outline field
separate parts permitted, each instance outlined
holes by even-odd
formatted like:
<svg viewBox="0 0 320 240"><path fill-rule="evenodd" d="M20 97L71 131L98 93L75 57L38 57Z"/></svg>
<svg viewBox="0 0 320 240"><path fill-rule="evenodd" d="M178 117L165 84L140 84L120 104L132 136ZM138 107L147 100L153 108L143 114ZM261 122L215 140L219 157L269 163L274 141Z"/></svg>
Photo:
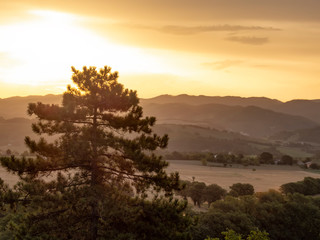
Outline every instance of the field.
<svg viewBox="0 0 320 240"><path fill-rule="evenodd" d="M278 190L281 185L286 183L299 181L308 176L316 178L320 178L320 172L318 173L305 171L297 166L280 166L272 165L252 166L244 167L241 165L234 165L231 167L226 168L224 167L202 166L200 161L192 161L170 160L167 172L172 172L179 171L181 179L192 181L192 177L195 177L195 181L204 182L207 184L211 184L215 183L228 190L231 185L235 183L249 183L253 185L256 192L268 191L270 189L274 189ZM252 168L256 169L254 172Z"/></svg>
<svg viewBox="0 0 320 240"><path fill-rule="evenodd" d="M234 165L231 167L224 167L202 166L200 161L169 160L169 167L167 168L167 172L173 172L177 171L180 173L181 179L192 181L192 177L195 177L195 181L205 182L207 184L215 183L228 190L231 185L238 182L245 183L249 183L253 185L256 192L267 191L270 189L279 189L280 186L285 183L299 181L308 176L316 178L320 178L320 173L302 170L300 167L294 166L278 166L272 165L252 166L244 167L241 165ZM12 187L17 181L18 177L5 171L6 170L0 167L0 177ZM256 169L254 172L252 168Z"/></svg>
<svg viewBox="0 0 320 240"><path fill-rule="evenodd" d="M0 178L6 183L10 185L11 186L13 186L18 180L18 176L8 173L4 168L0 167Z"/></svg>

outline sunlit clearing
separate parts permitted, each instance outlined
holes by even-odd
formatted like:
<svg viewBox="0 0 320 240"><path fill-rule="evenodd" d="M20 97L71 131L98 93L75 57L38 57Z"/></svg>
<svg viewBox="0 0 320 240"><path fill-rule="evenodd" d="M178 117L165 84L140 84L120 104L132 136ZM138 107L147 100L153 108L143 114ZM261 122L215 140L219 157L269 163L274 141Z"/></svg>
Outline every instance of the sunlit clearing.
<svg viewBox="0 0 320 240"><path fill-rule="evenodd" d="M34 16L33 20L4 26L0 26L0 52L13 62L10 66L0 67L0 81L11 83L26 84L35 86L53 83L64 85L70 78L71 71L69 67L74 66L80 68L83 66L99 66L110 65L113 69L122 72L133 72L162 73L166 68L161 66L161 64L154 56L144 54L141 49L122 46L113 43L89 30L81 26L81 22L87 19L74 15L51 11L29 11Z"/></svg>

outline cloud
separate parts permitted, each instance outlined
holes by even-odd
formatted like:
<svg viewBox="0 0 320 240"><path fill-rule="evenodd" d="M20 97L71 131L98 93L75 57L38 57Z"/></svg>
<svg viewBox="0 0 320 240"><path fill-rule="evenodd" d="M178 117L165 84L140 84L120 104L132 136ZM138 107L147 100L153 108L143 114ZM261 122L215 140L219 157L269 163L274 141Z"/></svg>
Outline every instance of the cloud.
<svg viewBox="0 0 320 240"><path fill-rule="evenodd" d="M262 31L260 30L269 31L278 31L282 29L280 29L271 27L251 26L231 25L221 25L201 26L195 26L191 27L174 25L168 25L160 28L156 28L158 31L171 34L184 35L188 35L201 33L206 32L226 31L230 32L239 31L249 31L247 30L256 31Z"/></svg>
<svg viewBox="0 0 320 240"><path fill-rule="evenodd" d="M265 37L256 37L240 36L242 37L236 36L232 36L234 37L229 37L225 39L229 41L238 42L243 44L256 45L261 45L265 44L269 42L269 38Z"/></svg>
<svg viewBox="0 0 320 240"><path fill-rule="evenodd" d="M216 70L221 70L231 67L235 65L238 65L242 63L244 61L236 60L222 60L224 61L219 61L207 63L204 63L201 65L212 68Z"/></svg>
<svg viewBox="0 0 320 240"><path fill-rule="evenodd" d="M120 24L123 26L134 28L153 30L169 34L180 35L192 35L207 32L227 32L248 31L279 31L282 29L271 27L253 26L231 25L226 24L222 25L197 26L192 26L172 25L168 25L160 27L154 26L140 25L124 24Z"/></svg>

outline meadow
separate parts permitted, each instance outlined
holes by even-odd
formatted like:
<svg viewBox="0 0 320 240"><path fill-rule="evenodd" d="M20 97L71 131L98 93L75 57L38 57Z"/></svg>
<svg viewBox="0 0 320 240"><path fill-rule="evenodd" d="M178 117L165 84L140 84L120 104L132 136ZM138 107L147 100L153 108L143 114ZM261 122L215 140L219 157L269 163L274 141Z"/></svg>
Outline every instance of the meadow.
<svg viewBox="0 0 320 240"><path fill-rule="evenodd" d="M226 167L209 165L207 166L203 166L200 161L169 160L169 165L166 172L173 172L178 171L182 180L192 181L194 176L194 181L204 182L208 185L214 183L228 190L231 185L235 183L249 183L253 185L256 192L268 191L270 189L278 190L281 185L286 183L299 181L306 177L320 178L320 172L314 172L306 171L297 166L262 165L258 166L249 166L245 167L241 165L234 165Z"/></svg>
<svg viewBox="0 0 320 240"><path fill-rule="evenodd" d="M268 191L270 189L278 190L281 185L286 183L299 181L306 177L320 178L320 171L307 171L297 166L271 165L249 166L245 166L234 164L231 166L225 167L217 165L217 162L213 165L203 166L200 161L182 160L168 160L169 164L167 170L168 173L178 171L182 180L192 181L194 176L194 181L205 182L207 185L215 183L228 190L231 185L235 183L249 183L253 185L256 192ZM18 181L18 177L15 175L7 172L4 168L0 168L0 176L8 185L13 186Z"/></svg>

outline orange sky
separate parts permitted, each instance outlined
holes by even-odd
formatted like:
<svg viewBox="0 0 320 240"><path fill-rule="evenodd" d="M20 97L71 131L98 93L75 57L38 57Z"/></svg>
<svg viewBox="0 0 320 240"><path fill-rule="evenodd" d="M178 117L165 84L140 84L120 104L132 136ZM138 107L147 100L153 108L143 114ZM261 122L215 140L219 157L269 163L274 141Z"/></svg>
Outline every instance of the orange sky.
<svg viewBox="0 0 320 240"><path fill-rule="evenodd" d="M140 97L151 97L162 94L173 94L212 95L263 96L285 100L300 98L313 99L320 99L320 43L320 0L196 0L134 0L89 0L68 1L56 0L47 1L37 0L0 0L0 98L19 95L62 93L70 82L71 64L79 68L85 65L101 67L107 64L120 73L119 81L129 88L136 89Z"/></svg>

